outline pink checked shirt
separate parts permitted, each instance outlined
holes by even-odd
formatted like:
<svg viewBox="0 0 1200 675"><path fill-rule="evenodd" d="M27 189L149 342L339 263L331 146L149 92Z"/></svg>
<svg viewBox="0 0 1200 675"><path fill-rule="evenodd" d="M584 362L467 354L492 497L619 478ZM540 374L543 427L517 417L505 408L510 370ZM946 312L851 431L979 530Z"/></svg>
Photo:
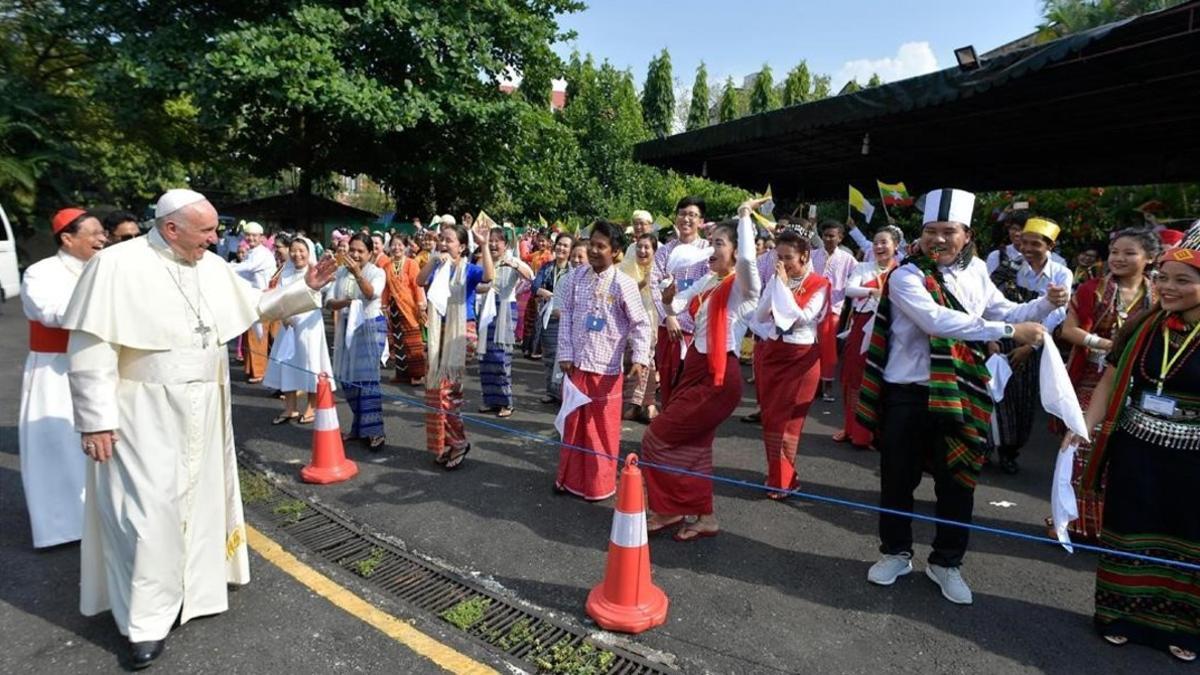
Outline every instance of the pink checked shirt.
<svg viewBox="0 0 1200 675"><path fill-rule="evenodd" d="M667 314L662 302L662 290L660 286L661 281L667 276L667 264L671 251L681 243L676 239L658 248L655 254L650 279L651 294L659 316L663 318L660 323L664 322ZM709 273L708 261L702 261L675 276L676 290L677 294L685 290L702 277ZM690 334L694 333L694 321L688 312L678 314L677 319L683 332ZM691 244L702 249L710 248L709 242L702 238L697 238Z"/></svg>
<svg viewBox="0 0 1200 675"><path fill-rule="evenodd" d="M831 257L822 247L812 251L811 260L814 270L822 273L831 283L830 311L835 314L840 314L845 294L845 288L857 262L853 255L844 249L837 247Z"/></svg>
<svg viewBox="0 0 1200 675"><path fill-rule="evenodd" d="M590 265L583 265L567 274L562 280L562 297L556 359L561 362L570 360L580 370L605 375L614 375L622 371L626 341L631 345L633 363L648 365L650 356L649 322L636 281L613 266L600 275L596 274Z"/></svg>

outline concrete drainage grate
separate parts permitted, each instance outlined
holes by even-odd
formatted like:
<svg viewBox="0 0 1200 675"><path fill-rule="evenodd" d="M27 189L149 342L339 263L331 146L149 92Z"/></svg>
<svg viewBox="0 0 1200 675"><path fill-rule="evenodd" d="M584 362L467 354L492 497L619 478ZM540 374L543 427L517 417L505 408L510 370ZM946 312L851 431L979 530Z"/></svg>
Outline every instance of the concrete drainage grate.
<svg viewBox="0 0 1200 675"><path fill-rule="evenodd" d="M247 505L316 555L364 579L392 597L438 617L492 649L503 653L525 670L583 675L676 675L679 670L590 638L586 631L549 617L539 616L505 598L466 579L458 577L365 531L359 526L325 508L298 498L285 488L243 468L243 483L254 482L256 489L244 489Z"/></svg>

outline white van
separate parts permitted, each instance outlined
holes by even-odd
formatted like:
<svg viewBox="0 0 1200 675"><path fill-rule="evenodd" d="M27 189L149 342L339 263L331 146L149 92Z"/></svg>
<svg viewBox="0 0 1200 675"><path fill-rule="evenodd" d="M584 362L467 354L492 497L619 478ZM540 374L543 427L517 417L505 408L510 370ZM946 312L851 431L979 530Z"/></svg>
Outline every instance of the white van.
<svg viewBox="0 0 1200 675"><path fill-rule="evenodd" d="M15 240L11 226L2 205L0 205L0 301L7 301L7 299L19 297L20 287L20 278Z"/></svg>

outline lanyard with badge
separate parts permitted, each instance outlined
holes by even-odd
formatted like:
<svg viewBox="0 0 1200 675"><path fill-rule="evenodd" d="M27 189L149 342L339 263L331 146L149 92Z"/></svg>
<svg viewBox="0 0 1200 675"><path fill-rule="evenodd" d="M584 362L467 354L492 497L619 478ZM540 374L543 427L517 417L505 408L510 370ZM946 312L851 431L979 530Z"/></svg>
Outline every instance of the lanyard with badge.
<svg viewBox="0 0 1200 675"><path fill-rule="evenodd" d="M1146 411L1165 416L1172 416L1176 413L1177 401L1173 398L1162 395L1164 383L1184 354L1188 352L1188 348L1200 330L1200 323L1193 327L1172 357L1170 353L1170 330L1164 323L1162 330L1163 336L1163 353L1155 395L1145 391L1142 396L1142 408Z"/></svg>
<svg viewBox="0 0 1200 675"><path fill-rule="evenodd" d="M601 303L605 294L599 291L603 280L597 274L596 291L593 296L593 302L591 311L586 318L585 322L585 326L588 331L597 332L604 330L607 323L607 318L601 310ZM608 286L608 295L610 299L613 297L613 290L616 284L617 274L615 267L610 267L613 273Z"/></svg>

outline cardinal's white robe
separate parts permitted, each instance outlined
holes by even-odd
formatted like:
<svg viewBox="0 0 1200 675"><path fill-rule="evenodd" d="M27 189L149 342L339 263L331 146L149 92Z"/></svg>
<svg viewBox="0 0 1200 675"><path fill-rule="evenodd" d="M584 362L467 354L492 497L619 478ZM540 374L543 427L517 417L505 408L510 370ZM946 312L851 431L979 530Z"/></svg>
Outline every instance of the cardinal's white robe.
<svg viewBox="0 0 1200 675"><path fill-rule="evenodd" d="M181 622L228 609L226 583L245 584L250 579L231 418L227 343L260 319L274 320L319 307L320 296L301 283L267 294L253 288L216 255L207 252L197 264L181 262L155 229L148 235L102 251L86 266L66 313L63 325L71 330L69 378L78 432L115 430L118 440L112 460L89 466L81 556L81 612L89 616L111 609L119 630L133 642L164 639L178 613Z"/></svg>
<svg viewBox="0 0 1200 675"><path fill-rule="evenodd" d="M26 360L22 385L18 430L22 479L35 548L48 547L79 540L82 532L85 470L88 460L81 450L80 436L75 430L67 372L66 333L61 330L63 316L85 263L61 251L32 265L25 272L21 288L21 299L25 315L30 323L30 352Z"/></svg>

